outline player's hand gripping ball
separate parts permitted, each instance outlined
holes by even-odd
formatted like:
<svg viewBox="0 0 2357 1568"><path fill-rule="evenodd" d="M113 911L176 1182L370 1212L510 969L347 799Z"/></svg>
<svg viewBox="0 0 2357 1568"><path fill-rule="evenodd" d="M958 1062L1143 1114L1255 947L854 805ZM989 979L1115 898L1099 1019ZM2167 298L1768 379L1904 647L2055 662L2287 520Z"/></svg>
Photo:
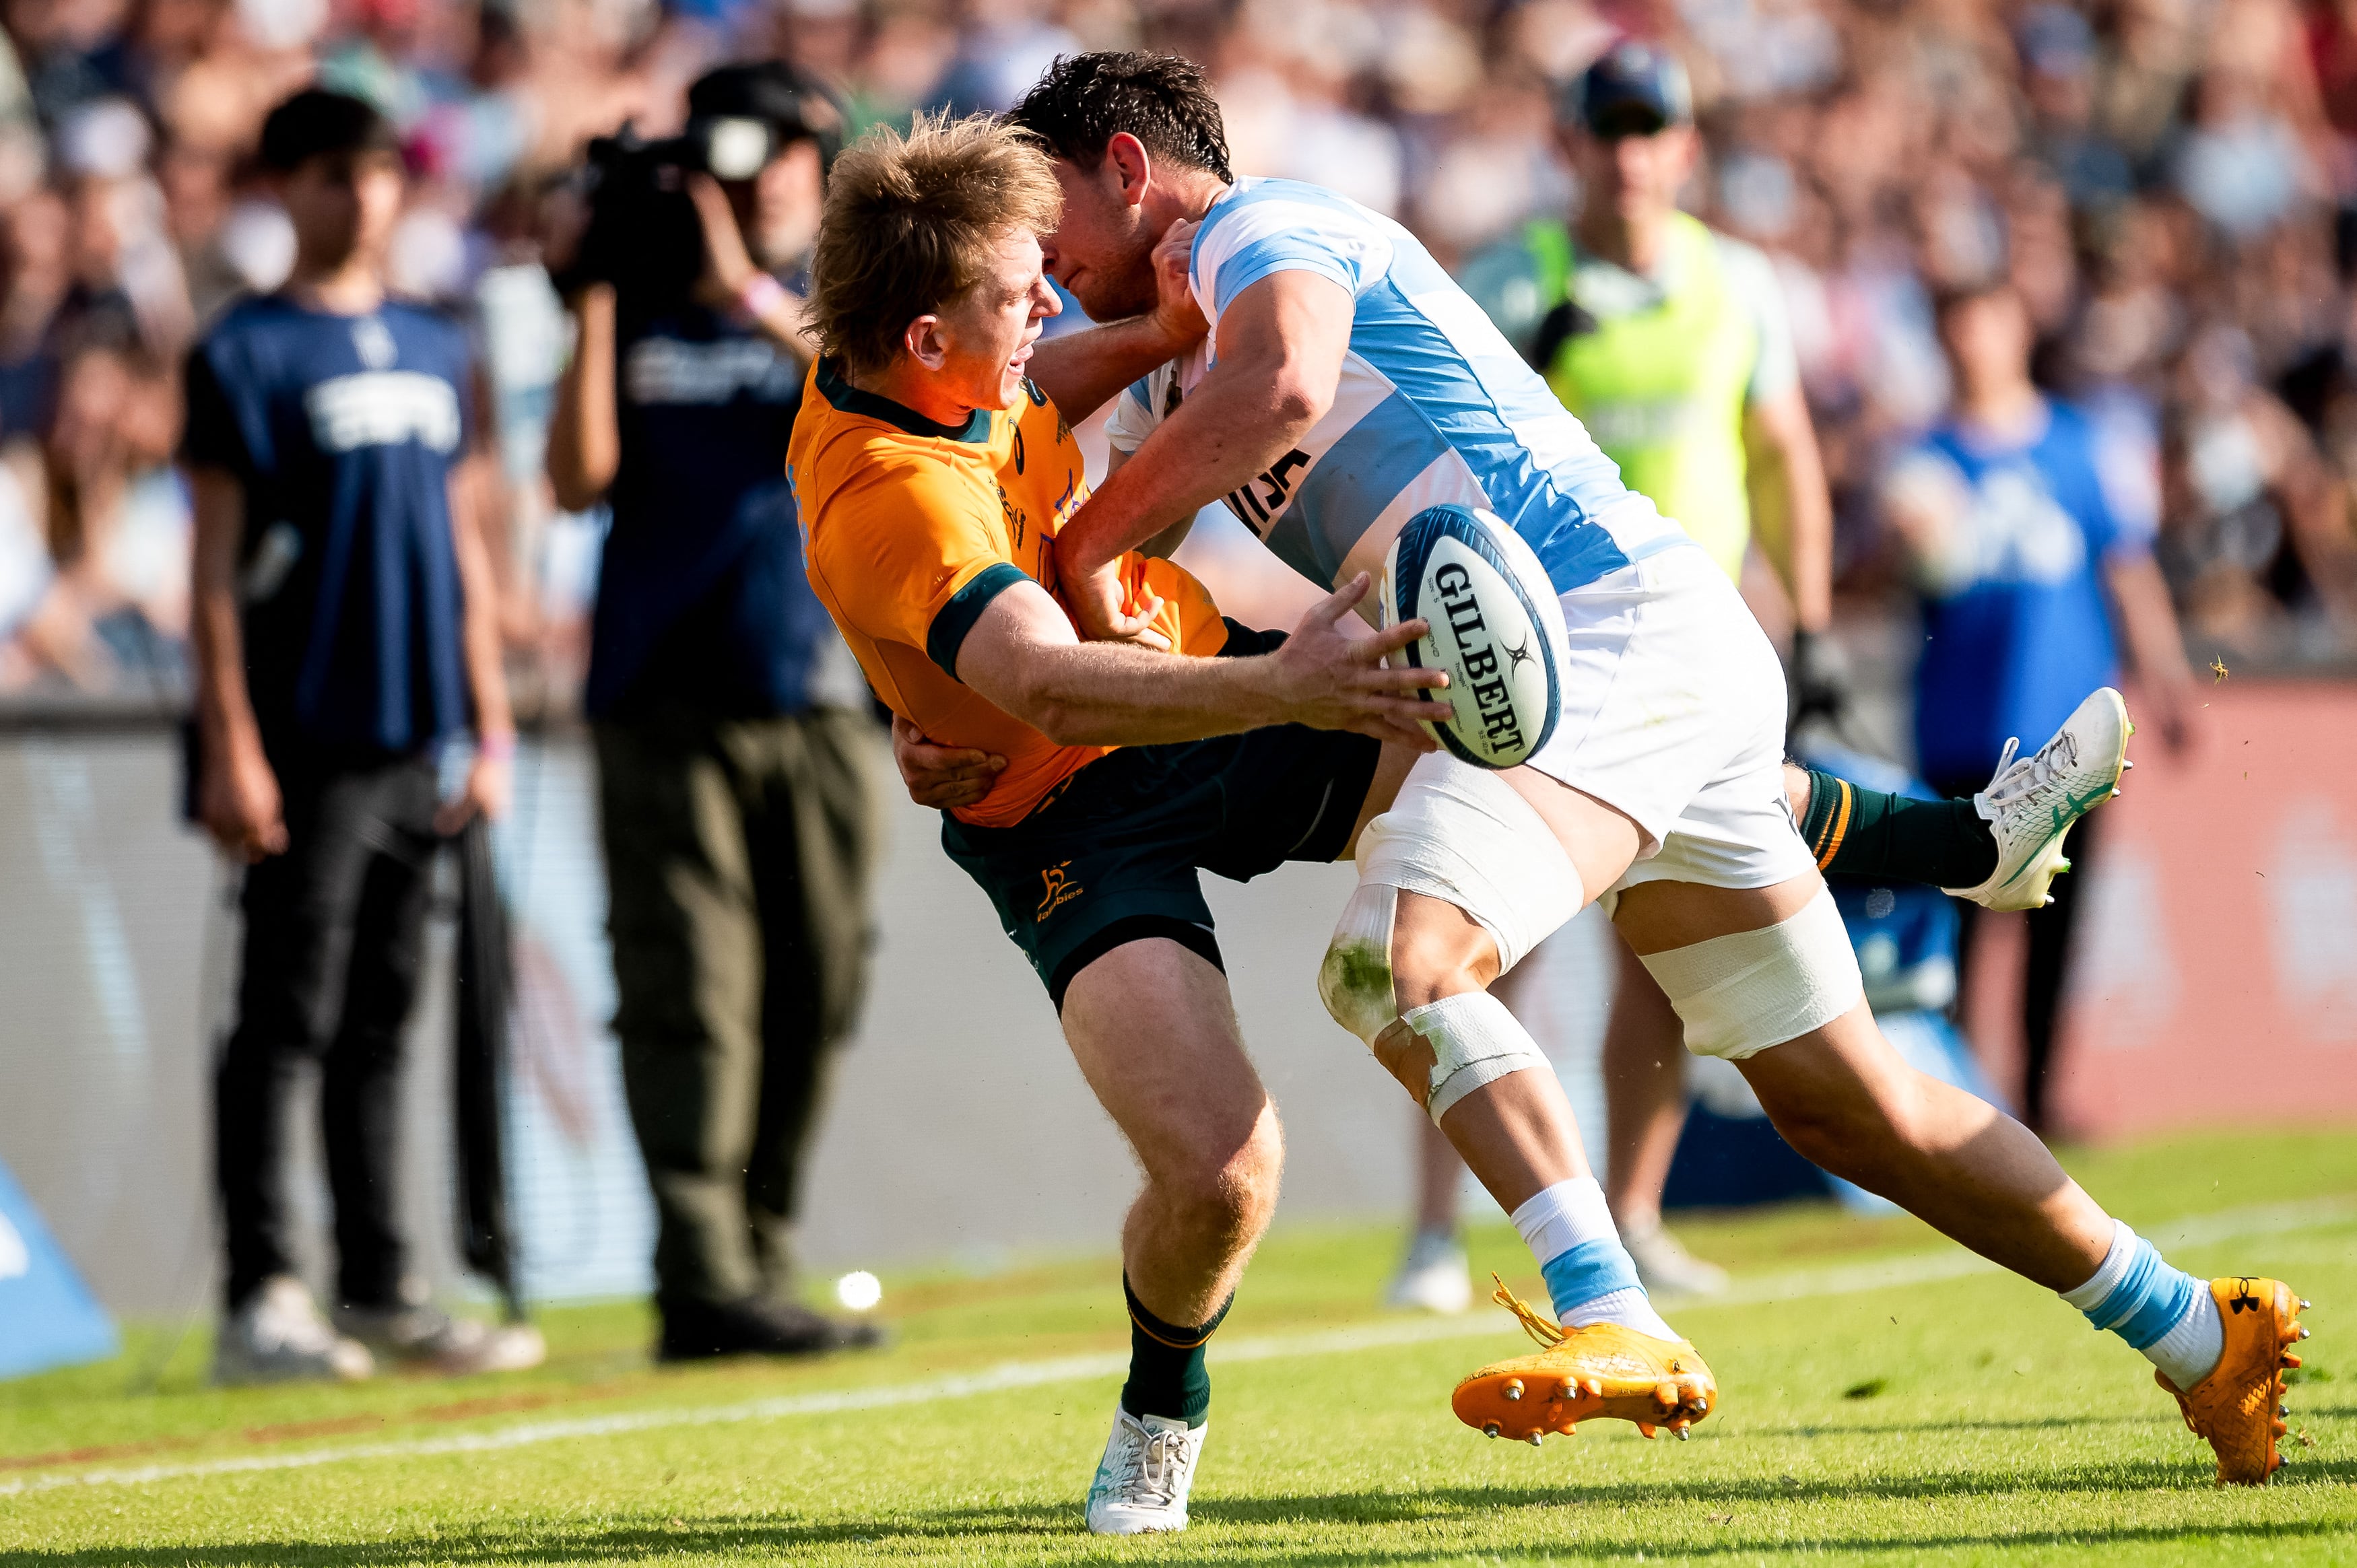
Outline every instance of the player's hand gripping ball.
<svg viewBox="0 0 2357 1568"><path fill-rule="evenodd" d="M1383 627L1419 617L1429 620L1431 631L1397 655L1414 667L1444 669L1451 679L1447 690L1434 693L1455 709L1451 722L1426 726L1458 758L1498 770L1523 764L1547 741L1555 724L1568 650L1560 606L1542 563L1525 542L1488 511L1452 504L1431 507L1412 517L1390 546L1379 589Z"/></svg>

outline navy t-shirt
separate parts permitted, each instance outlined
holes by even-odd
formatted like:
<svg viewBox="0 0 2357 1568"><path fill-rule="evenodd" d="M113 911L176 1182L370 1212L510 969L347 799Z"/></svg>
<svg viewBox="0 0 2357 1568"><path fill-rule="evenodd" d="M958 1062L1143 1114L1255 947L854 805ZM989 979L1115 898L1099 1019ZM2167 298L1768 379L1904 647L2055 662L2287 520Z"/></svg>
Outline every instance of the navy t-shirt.
<svg viewBox="0 0 2357 1568"><path fill-rule="evenodd" d="M2042 426L2027 440L1995 444L1983 433L1952 424L1935 429L1897 465L1884 487L1895 503L1935 507L1951 523L1942 557L1919 568L1925 640L1914 682L1919 771L1947 787L1985 782L2010 736L2034 750L2095 687L2117 683L2120 665L2102 568L2106 560L2150 549L2151 519L2144 513L2137 468L2146 461L2124 432L2110 432L2068 403L2050 403Z"/></svg>
<svg viewBox="0 0 2357 1568"><path fill-rule="evenodd" d="M813 704L818 666L840 639L806 578L794 503L784 472L788 443L802 394L802 372L795 360L758 329L701 305L618 321L617 365L619 462L609 494L613 522L604 548L584 707L595 717L676 710L714 717L756 717L797 712Z"/></svg>
<svg viewBox="0 0 2357 1568"><path fill-rule="evenodd" d="M246 678L266 742L292 736L317 743L411 753L462 728L469 719L461 630L462 603L447 483L469 442L472 351L464 328L434 311L390 302L364 317L323 313L275 295L248 299L233 306L190 353L183 458L232 473L245 489L242 588Z"/></svg>

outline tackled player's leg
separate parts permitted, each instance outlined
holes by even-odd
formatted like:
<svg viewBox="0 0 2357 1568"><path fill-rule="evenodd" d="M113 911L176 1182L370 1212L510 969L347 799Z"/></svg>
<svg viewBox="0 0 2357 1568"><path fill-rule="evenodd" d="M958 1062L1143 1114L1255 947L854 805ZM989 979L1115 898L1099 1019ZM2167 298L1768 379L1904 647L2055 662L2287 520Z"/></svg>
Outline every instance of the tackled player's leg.
<svg viewBox="0 0 2357 1568"><path fill-rule="evenodd" d="M1243 1049L1223 972L1202 955L1168 938L1148 938L1115 946L1072 976L1062 1000L1062 1025L1076 1063L1137 1157L1145 1181L1125 1220L1122 1241L1125 1289L1133 1325L1131 1369L1085 1509L1089 1529L1104 1534L1185 1529L1189 1493L1208 1426L1210 1388L1203 1350L1226 1312L1247 1260L1274 1212L1282 1162L1282 1140L1275 1111Z"/></svg>
<svg viewBox="0 0 2357 1568"><path fill-rule="evenodd" d="M1077 1064L1135 1153L1145 1181L1123 1232L1126 1306L1133 1324L1131 1370L1084 1511L1091 1530L1116 1534L1182 1530L1206 1426L1210 1388L1203 1354L1274 1206L1283 1150L1275 1113L1244 1049L1200 873L1246 881L1293 859L1324 863L1343 854L1372 808L1391 797L1410 759L1363 736L1282 725L1197 742L1122 747L1078 770L1052 800L1013 824L991 827L944 818L942 845L988 896L1004 930L1028 960L1055 1005Z"/></svg>

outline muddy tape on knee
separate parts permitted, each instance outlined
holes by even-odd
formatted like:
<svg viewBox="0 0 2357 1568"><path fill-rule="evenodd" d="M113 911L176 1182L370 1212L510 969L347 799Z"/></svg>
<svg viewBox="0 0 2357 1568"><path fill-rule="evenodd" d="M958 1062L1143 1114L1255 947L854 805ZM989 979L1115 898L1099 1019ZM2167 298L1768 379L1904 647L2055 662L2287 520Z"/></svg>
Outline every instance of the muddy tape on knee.
<svg viewBox="0 0 2357 1568"><path fill-rule="evenodd" d="M1320 967L1318 990L1334 1020L1370 1046L1398 1016L1391 959L1398 891L1395 886L1361 880L1345 907Z"/></svg>
<svg viewBox="0 0 2357 1568"><path fill-rule="evenodd" d="M1803 909L1779 924L1640 957L1682 1020L1685 1047L1695 1054L1739 1060L1820 1027L1846 1013L1863 999L1862 979L1849 938L1830 892L1823 890Z"/></svg>
<svg viewBox="0 0 2357 1568"><path fill-rule="evenodd" d="M1362 829L1357 858L1362 883L1383 884L1448 902L1483 927L1497 946L1501 974L1578 911L1585 898L1577 869L1536 810L1495 773L1437 755L1420 759L1403 786L1394 807Z"/></svg>
<svg viewBox="0 0 2357 1568"><path fill-rule="evenodd" d="M1485 991L1457 994L1405 1012L1401 1019L1431 1047L1435 1056L1426 1109L1437 1125L1447 1111L1471 1092L1511 1073L1531 1068L1548 1068L1547 1059L1501 1002Z"/></svg>

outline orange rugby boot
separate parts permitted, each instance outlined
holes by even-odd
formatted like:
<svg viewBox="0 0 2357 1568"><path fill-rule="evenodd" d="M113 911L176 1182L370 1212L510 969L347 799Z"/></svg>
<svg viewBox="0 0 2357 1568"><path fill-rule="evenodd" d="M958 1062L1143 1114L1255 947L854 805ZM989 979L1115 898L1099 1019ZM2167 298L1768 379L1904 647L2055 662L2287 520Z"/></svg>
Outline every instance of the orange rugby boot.
<svg viewBox="0 0 2357 1568"><path fill-rule="evenodd" d="M1542 1316L1498 1281L1493 1300L1514 1314L1543 1350L1484 1367L1457 1385L1451 1405L1461 1421L1488 1435L1539 1443L1546 1432L1572 1434L1578 1421L1607 1417L1632 1422L1650 1439L1663 1426L1681 1438L1716 1406L1718 1394L1711 1373L1688 1342L1664 1340L1610 1323L1567 1330Z"/></svg>
<svg viewBox="0 0 2357 1568"><path fill-rule="evenodd" d="M2283 1370L2301 1364L2289 1347L2309 1337L2297 1314L2309 1305L2280 1281L2254 1277L2226 1277L2209 1282L2223 1326L2223 1350L2217 1367L2191 1391L2179 1391L2156 1369L2156 1381L2176 1398L2189 1429L2210 1444L2217 1456L2217 1477L2220 1484L2265 1485L2272 1472L2286 1463L2276 1451L2276 1439L2286 1434Z"/></svg>

